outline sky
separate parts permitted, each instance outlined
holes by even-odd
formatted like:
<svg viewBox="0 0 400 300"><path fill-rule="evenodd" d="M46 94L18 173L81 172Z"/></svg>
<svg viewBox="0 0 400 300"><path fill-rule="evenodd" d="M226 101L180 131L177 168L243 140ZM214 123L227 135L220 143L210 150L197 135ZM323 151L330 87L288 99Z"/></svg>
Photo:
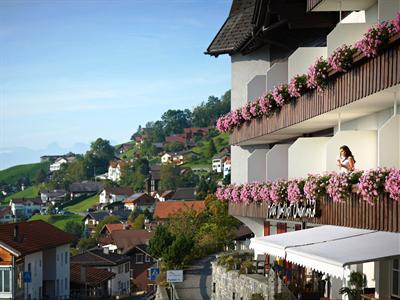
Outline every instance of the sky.
<svg viewBox="0 0 400 300"><path fill-rule="evenodd" d="M230 88L230 65L229 56L212 57L203 54L227 17L231 4L231 0L111 0L107 1L87 0L33 0L29 1L1 0L0 8L0 149L6 147L28 147L32 149L40 149L54 143L67 148L77 143L89 143L99 137L105 138L114 143L126 142L138 126L159 119L162 113L169 109L193 108L211 95L220 96Z"/></svg>

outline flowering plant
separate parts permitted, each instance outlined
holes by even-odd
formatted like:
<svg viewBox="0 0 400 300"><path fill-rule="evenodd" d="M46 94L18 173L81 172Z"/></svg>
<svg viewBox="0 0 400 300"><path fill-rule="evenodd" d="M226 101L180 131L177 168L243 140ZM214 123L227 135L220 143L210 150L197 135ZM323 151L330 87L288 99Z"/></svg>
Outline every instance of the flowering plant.
<svg viewBox="0 0 400 300"><path fill-rule="evenodd" d="M306 199L309 200L314 200L314 201L318 200L326 194L327 185L330 178L329 174L324 176L318 175L314 175L310 174L305 181L304 188L304 194Z"/></svg>
<svg viewBox="0 0 400 300"><path fill-rule="evenodd" d="M256 101L252 101L249 105L249 111L251 115L253 118L257 118L262 116L262 113L260 109L259 102L258 100L254 100Z"/></svg>
<svg viewBox="0 0 400 300"><path fill-rule="evenodd" d="M273 92L272 90L272 95L277 107L280 108L285 104L289 103L291 98L291 97L288 90L288 85L284 84L282 84L277 87L274 87Z"/></svg>
<svg viewBox="0 0 400 300"><path fill-rule="evenodd" d="M384 187L385 187L385 191L389 193L389 197L394 200L396 201L400 201L400 169L391 169L386 179Z"/></svg>
<svg viewBox="0 0 400 300"><path fill-rule="evenodd" d="M327 85L328 79L328 68L329 66L327 61L321 57L316 60L316 61L313 65L309 67L307 77L307 87L311 89L315 89L316 88L319 92L323 90Z"/></svg>
<svg viewBox="0 0 400 300"><path fill-rule="evenodd" d="M260 110L263 114L268 116L272 114L276 108L275 100L274 99L272 95L273 94L268 93L263 96L259 98L259 104Z"/></svg>
<svg viewBox="0 0 400 300"><path fill-rule="evenodd" d="M350 46L344 45L335 50L328 58L328 64L336 71L340 72L344 72L348 71L351 67L353 62L353 54L355 54L357 50L357 49Z"/></svg>
<svg viewBox="0 0 400 300"><path fill-rule="evenodd" d="M297 75L293 78L290 81L288 88L289 95L293 98L297 98L299 97L307 91L307 75L303 74L304 75Z"/></svg>
<svg viewBox="0 0 400 300"><path fill-rule="evenodd" d="M392 22L393 28L394 26L394 31L395 33L399 33L400 31L400 13L399 11L396 15L396 17Z"/></svg>
<svg viewBox="0 0 400 300"><path fill-rule="evenodd" d="M330 174L330 178L328 182L328 185L327 192L334 202L342 202L347 198L350 196L352 185L350 179L350 174L346 174L334 172Z"/></svg>
<svg viewBox="0 0 400 300"><path fill-rule="evenodd" d="M241 115L244 121L248 121L252 119L252 115L250 111L250 103L247 104L241 108Z"/></svg>
<svg viewBox="0 0 400 300"><path fill-rule="evenodd" d="M304 187L305 181L301 179L295 179L290 181L289 180L287 187L287 193L288 201L291 203L297 203L304 200L305 198L304 191Z"/></svg>
<svg viewBox="0 0 400 300"><path fill-rule="evenodd" d="M277 203L279 202L286 201L287 197L287 181L282 179L279 179L271 184L270 189L270 198L271 202Z"/></svg>
<svg viewBox="0 0 400 300"><path fill-rule="evenodd" d="M365 33L362 39L355 44L355 47L362 52L365 56L370 57L377 57L378 53L388 42L391 34L395 33L396 29L393 23L387 22L386 21L377 24L369 29L367 33Z"/></svg>
<svg viewBox="0 0 400 300"><path fill-rule="evenodd" d="M379 195L384 192L385 180L388 174L389 174L389 170L385 168L377 168L377 169L365 171L359 179L357 186L358 188L358 192L361 196L363 200L368 202L369 204L373 204L374 201L378 199Z"/></svg>

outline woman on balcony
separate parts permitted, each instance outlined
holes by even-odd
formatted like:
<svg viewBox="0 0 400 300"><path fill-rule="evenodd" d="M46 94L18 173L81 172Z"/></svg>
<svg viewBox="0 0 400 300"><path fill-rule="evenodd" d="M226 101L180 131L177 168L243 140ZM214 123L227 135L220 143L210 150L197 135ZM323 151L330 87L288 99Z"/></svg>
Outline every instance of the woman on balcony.
<svg viewBox="0 0 400 300"><path fill-rule="evenodd" d="M349 173L353 171L354 171L354 167L355 163L354 157L351 151L348 146L344 145L340 147L340 156L337 161L337 165L339 166L341 174L342 173Z"/></svg>

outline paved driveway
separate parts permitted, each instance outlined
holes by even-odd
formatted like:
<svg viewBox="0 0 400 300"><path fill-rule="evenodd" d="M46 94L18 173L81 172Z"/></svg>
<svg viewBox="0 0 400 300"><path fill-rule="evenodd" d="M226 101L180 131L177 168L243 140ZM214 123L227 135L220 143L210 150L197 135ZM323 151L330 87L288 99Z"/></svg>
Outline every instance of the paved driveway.
<svg viewBox="0 0 400 300"><path fill-rule="evenodd" d="M206 300L211 299L211 272L212 274L211 265L211 261L215 260L215 255L210 255L210 256L194 262L194 264L188 268L184 270L184 282L175 284L176 289L180 299L185 300Z"/></svg>

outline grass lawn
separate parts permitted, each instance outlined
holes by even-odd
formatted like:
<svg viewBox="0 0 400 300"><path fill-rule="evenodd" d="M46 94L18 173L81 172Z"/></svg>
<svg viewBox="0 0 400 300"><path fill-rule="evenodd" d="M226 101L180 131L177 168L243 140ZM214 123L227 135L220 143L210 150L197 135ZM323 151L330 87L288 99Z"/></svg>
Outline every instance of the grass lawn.
<svg viewBox="0 0 400 300"><path fill-rule="evenodd" d="M39 188L39 186L31 186L22 191L12 194L6 197L2 202L4 204L9 204L11 198L24 198L22 197L29 198L33 198L38 196Z"/></svg>
<svg viewBox="0 0 400 300"><path fill-rule="evenodd" d="M47 173L49 168L50 162L40 162L42 163L27 164L19 165L8 168L0 171L0 181L7 182L5 183L16 185L19 179L24 178L22 177L28 178L31 182L35 181L36 174L38 173L40 169L42 169Z"/></svg>
<svg viewBox="0 0 400 300"><path fill-rule="evenodd" d="M78 203L70 206L65 207L64 210L77 213L80 212L86 212L87 209L92 207L95 204L99 202L99 195L95 195L85 199Z"/></svg>
<svg viewBox="0 0 400 300"><path fill-rule="evenodd" d="M82 222L82 216L76 214L66 215L43 215L37 214L33 216L30 220L42 220L47 222L55 226L60 229L64 230L65 226L68 221Z"/></svg>

